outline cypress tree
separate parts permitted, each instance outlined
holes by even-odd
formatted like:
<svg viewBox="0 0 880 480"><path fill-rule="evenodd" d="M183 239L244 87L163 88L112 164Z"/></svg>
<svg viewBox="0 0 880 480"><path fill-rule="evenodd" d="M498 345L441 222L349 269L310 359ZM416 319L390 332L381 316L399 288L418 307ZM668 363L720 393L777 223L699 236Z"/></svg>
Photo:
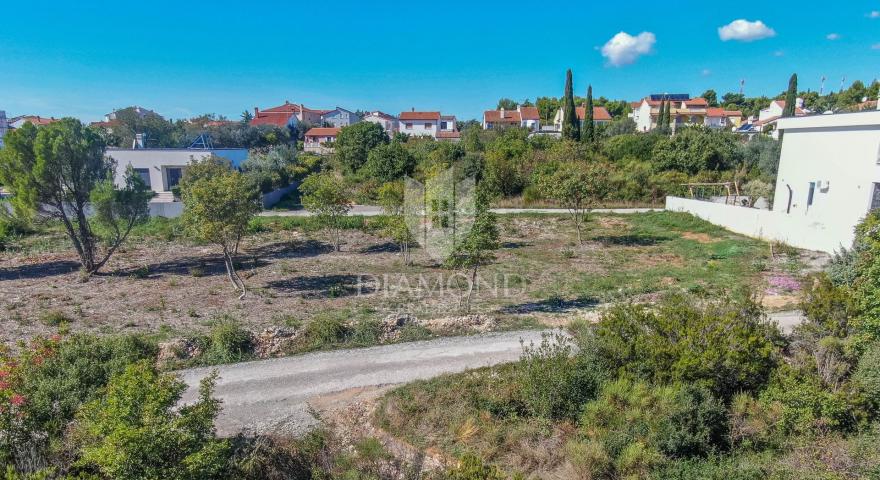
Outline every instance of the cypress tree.
<svg viewBox="0 0 880 480"><path fill-rule="evenodd" d="M583 127L582 140L588 143L594 143L596 140L596 136L594 120L592 86L588 86Z"/></svg>
<svg viewBox="0 0 880 480"><path fill-rule="evenodd" d="M579 140L580 136L580 131L578 124L574 100L572 82L572 72L568 68L566 76L563 104L562 137L568 139L575 140Z"/></svg>
<svg viewBox="0 0 880 480"><path fill-rule="evenodd" d="M666 128L664 126L665 116L665 104L666 106L665 100L661 100L660 108L658 113L657 128L662 131Z"/></svg>
<svg viewBox="0 0 880 480"><path fill-rule="evenodd" d="M671 101L667 99L666 103L664 123L665 127L667 131L671 131Z"/></svg>
<svg viewBox="0 0 880 480"><path fill-rule="evenodd" d="M795 72L790 78L787 92L786 93L785 100L786 104L783 110L782 117L791 117L795 116L797 97L797 75Z"/></svg>

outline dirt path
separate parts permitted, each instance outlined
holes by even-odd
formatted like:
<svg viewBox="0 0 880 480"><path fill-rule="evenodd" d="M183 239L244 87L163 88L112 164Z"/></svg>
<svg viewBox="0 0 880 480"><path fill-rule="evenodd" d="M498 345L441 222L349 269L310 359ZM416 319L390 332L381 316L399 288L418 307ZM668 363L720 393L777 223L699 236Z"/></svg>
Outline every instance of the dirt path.
<svg viewBox="0 0 880 480"><path fill-rule="evenodd" d="M220 374L214 394L223 401L223 410L217 421L218 433L222 435L273 433L285 435L295 435L306 431L318 422L310 411L325 408L328 401L337 404L344 403L346 394L334 399L333 393L364 387L391 385L517 360L522 352L521 342L540 342L541 331L518 331L397 344L370 348L317 353L300 356L181 371L180 376L190 386L182 401L189 402L196 398L198 382L216 368Z"/></svg>

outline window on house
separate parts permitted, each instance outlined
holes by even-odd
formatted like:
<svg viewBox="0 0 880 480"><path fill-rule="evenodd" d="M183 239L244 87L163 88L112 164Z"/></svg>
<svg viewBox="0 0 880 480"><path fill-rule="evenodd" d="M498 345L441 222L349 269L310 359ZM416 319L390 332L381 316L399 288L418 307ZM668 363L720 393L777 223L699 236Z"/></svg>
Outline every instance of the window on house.
<svg viewBox="0 0 880 480"><path fill-rule="evenodd" d="M149 169L145 168L133 168L134 172L142 179L146 187L150 188L151 186Z"/></svg>
<svg viewBox="0 0 880 480"><path fill-rule="evenodd" d="M815 190L816 186L816 182L810 182L809 184L809 188L807 201L807 205L808 207L812 205L813 203Z"/></svg>
<svg viewBox="0 0 880 480"><path fill-rule="evenodd" d="M433 124L431 123L425 123L424 126L425 129L431 129L433 128Z"/></svg>
<svg viewBox="0 0 880 480"><path fill-rule="evenodd" d="M448 127L448 123L446 122L441 122L441 129L446 130Z"/></svg>
<svg viewBox="0 0 880 480"><path fill-rule="evenodd" d="M411 123L406 123L405 126L406 129L411 129L413 128L413 124Z"/></svg>
<svg viewBox="0 0 880 480"><path fill-rule="evenodd" d="M174 187L178 185L182 177L183 173L183 169L176 167L170 167L166 169L166 173L168 188L169 191Z"/></svg>
<svg viewBox="0 0 880 480"><path fill-rule="evenodd" d="M880 208L880 183L873 183L873 191L871 205L871 210L874 210Z"/></svg>

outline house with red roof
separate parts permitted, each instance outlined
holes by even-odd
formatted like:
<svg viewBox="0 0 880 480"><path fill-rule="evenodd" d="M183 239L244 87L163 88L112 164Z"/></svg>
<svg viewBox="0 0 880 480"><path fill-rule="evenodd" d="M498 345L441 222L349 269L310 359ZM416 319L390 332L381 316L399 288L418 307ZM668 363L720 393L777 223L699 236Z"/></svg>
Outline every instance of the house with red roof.
<svg viewBox="0 0 880 480"><path fill-rule="evenodd" d="M377 111L368 112L362 117L362 121L379 124L387 134L391 136L398 131L399 125L398 119L392 115L382 112L377 110Z"/></svg>
<svg viewBox="0 0 880 480"><path fill-rule="evenodd" d="M315 127L307 131L304 136L304 144L303 148L305 152L321 154L321 155L333 153L333 144L336 140L341 128L331 127Z"/></svg>
<svg viewBox="0 0 880 480"><path fill-rule="evenodd" d="M609 111L605 107L597 106L593 106L593 120L594 124L599 125L610 123L612 121L612 117ZM561 132L564 115L564 109L558 109L554 118L554 126L556 131ZM577 118L579 127L582 125L585 118L586 108L585 106L575 108Z"/></svg>
<svg viewBox="0 0 880 480"><path fill-rule="evenodd" d="M24 115L20 116L14 117L8 121L8 127L13 129L20 128L26 123L30 123L36 126L43 126L58 121L58 119L51 117L42 117L38 115Z"/></svg>
<svg viewBox="0 0 880 480"><path fill-rule="evenodd" d="M759 111L758 121L753 125L760 131L769 134L774 138L778 138L777 121L782 118L786 104L786 100L775 100L766 108ZM795 117L806 116L811 112L803 107L804 103L802 98L796 98Z"/></svg>
<svg viewBox="0 0 880 480"><path fill-rule="evenodd" d="M723 108L709 107L707 110L705 125L711 128L730 130L741 126L743 118L742 111L736 110L727 110Z"/></svg>
<svg viewBox="0 0 880 480"><path fill-rule="evenodd" d="M488 110L484 112L483 121L482 125L484 129L493 129L507 127L520 127L529 129L531 131L536 131L540 129L540 116L537 107L528 107L520 106L515 110L507 110L503 109L495 110Z"/></svg>
<svg viewBox="0 0 880 480"><path fill-rule="evenodd" d="M669 104L672 131L681 126L700 125L705 125L708 112L708 101L703 98L692 98L687 94L652 94L640 100L638 108L634 108L630 116L636 123L638 132L648 132L657 128L661 106L665 102Z"/></svg>
<svg viewBox="0 0 880 480"><path fill-rule="evenodd" d="M401 112L399 116L399 132L413 136L431 137L439 140L456 141L460 140L460 133L457 128L456 123L456 117L447 115L443 115L438 111L415 111L414 109L408 112Z"/></svg>
<svg viewBox="0 0 880 480"><path fill-rule="evenodd" d="M254 115L251 121L251 125L272 125L280 127L294 127L299 123L303 122L313 125L322 126L322 116L331 110L319 110L307 108L302 103L296 104L286 101L282 105L261 110L258 106L254 108Z"/></svg>

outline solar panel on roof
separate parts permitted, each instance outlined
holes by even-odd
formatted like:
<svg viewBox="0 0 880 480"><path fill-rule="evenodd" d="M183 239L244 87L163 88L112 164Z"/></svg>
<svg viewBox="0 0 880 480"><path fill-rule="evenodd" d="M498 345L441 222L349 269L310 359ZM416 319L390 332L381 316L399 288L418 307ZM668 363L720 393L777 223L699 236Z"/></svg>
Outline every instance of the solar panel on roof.
<svg viewBox="0 0 880 480"><path fill-rule="evenodd" d="M673 101L685 101L690 100L689 94L652 94L649 96L652 101L660 101L664 100Z"/></svg>

